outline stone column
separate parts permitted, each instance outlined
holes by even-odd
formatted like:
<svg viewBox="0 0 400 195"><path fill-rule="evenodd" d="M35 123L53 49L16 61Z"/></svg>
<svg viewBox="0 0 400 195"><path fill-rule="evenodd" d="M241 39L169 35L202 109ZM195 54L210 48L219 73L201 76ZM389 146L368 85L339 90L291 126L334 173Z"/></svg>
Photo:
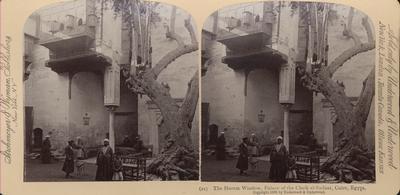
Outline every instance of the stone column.
<svg viewBox="0 0 400 195"><path fill-rule="evenodd" d="M109 112L109 139L111 148L115 151L115 133L114 126L115 112L116 108L120 105L120 69L118 65L114 63L110 66L105 68L104 77L104 104L107 108Z"/></svg>
<svg viewBox="0 0 400 195"><path fill-rule="evenodd" d="M115 112L115 107L110 107L108 108L109 112L109 142L110 146L113 150L115 153L115 135L114 124L115 114L114 110Z"/></svg>
<svg viewBox="0 0 400 195"><path fill-rule="evenodd" d="M290 133L289 126L290 108L295 102L295 65L291 63L285 65L283 65L280 70L279 85L279 102L283 107L284 113L284 120L283 125L284 137L283 141L285 146L289 151L289 131Z"/></svg>
<svg viewBox="0 0 400 195"><path fill-rule="evenodd" d="M284 116L283 133L284 131L283 138L283 142L288 151L289 149L289 132L290 110L291 104L282 104L284 111Z"/></svg>

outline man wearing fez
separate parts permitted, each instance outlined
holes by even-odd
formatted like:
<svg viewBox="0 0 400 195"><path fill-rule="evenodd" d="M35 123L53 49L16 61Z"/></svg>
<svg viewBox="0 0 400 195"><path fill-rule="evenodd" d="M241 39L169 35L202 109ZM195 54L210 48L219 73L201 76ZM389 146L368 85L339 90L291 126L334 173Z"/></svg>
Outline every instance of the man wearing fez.
<svg viewBox="0 0 400 195"><path fill-rule="evenodd" d="M113 172L112 166L113 156L113 151L111 147L109 145L109 141L108 139L104 139L103 144L103 146L99 152L97 156L96 164L97 164L96 178L94 178L98 181L110 181L112 180Z"/></svg>
<svg viewBox="0 0 400 195"><path fill-rule="evenodd" d="M269 177L272 181L277 182L281 182L285 181L285 178L287 170L287 163L288 153L286 148L284 144L283 145L283 140L282 136L278 136L276 139L276 143L271 150L270 157L271 166L270 168Z"/></svg>
<svg viewBox="0 0 400 195"><path fill-rule="evenodd" d="M42 163L46 164L50 163L51 159L51 150L50 152L51 147L50 136L48 135L46 135L42 145L41 152L41 157Z"/></svg>
<svg viewBox="0 0 400 195"><path fill-rule="evenodd" d="M216 145L216 159L219 160L225 160L226 156L225 158L225 149L226 141L224 136L224 132L221 132L221 133L217 140Z"/></svg>
<svg viewBox="0 0 400 195"><path fill-rule="evenodd" d="M66 173L65 177L68 178L70 177L70 175L74 170L74 153L73 149L74 145L74 141L73 140L69 140L68 143L67 147L64 149L66 158L65 159L62 170L63 171Z"/></svg>
<svg viewBox="0 0 400 195"><path fill-rule="evenodd" d="M125 135L123 142L121 146L126 147L131 147L132 145L132 143L128 135Z"/></svg>
<svg viewBox="0 0 400 195"><path fill-rule="evenodd" d="M134 148L137 153L141 152L144 148L143 142L140 137L140 135L137 135L135 139L134 146Z"/></svg>
<svg viewBox="0 0 400 195"><path fill-rule="evenodd" d="M250 145L249 141L247 137L245 137L242 139L242 143L239 146L239 155L240 153L236 166L240 171L240 175L247 175L247 173L245 172L248 168L248 156L249 158L248 146Z"/></svg>

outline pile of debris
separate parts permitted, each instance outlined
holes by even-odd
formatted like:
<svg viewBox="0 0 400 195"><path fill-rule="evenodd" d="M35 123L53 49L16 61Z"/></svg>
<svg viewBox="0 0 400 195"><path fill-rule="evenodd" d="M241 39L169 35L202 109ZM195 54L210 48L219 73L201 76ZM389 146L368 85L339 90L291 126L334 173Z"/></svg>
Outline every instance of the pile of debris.
<svg viewBox="0 0 400 195"><path fill-rule="evenodd" d="M39 159L40 158L40 154L38 153L29 153L31 154L27 154L26 157L32 160Z"/></svg>

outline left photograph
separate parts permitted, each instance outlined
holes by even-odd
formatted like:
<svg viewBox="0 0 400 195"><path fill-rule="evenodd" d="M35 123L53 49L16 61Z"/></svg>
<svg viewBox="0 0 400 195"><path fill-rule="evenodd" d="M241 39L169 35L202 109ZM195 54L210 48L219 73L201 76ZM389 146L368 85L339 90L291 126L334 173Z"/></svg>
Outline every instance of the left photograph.
<svg viewBox="0 0 400 195"><path fill-rule="evenodd" d="M172 5L155 2L135 0L74 0L49 5L36 10L26 21L24 28L24 66L23 71L24 95L24 182L49 181L63 182L80 181L130 181L199 180L199 84L198 45L195 22L187 12Z"/></svg>

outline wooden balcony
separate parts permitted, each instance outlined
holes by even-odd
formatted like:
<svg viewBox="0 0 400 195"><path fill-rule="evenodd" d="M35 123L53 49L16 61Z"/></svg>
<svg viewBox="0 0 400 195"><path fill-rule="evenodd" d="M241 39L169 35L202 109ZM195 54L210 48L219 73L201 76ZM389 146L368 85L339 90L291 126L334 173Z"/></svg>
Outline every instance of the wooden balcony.
<svg viewBox="0 0 400 195"><path fill-rule="evenodd" d="M52 34L47 32L41 32L39 36L40 39L39 44L47 48L54 53L65 50L65 49L69 50L80 49L87 49L93 46L93 43L95 39L95 31L93 27L89 27L85 25L78 25L73 28L60 31Z"/></svg>
<svg viewBox="0 0 400 195"><path fill-rule="evenodd" d="M231 68L237 70L244 69L267 68L274 69L278 68L283 64L287 62L287 56L271 47L272 27L271 25L262 21L258 21L251 25L245 25L237 26L228 30L220 29L217 37L217 41L225 45L227 55L223 57L222 62L227 64Z"/></svg>
<svg viewBox="0 0 400 195"><path fill-rule="evenodd" d="M39 39L37 43L49 50L49 59L46 63L46 66L58 73L68 72L91 71L103 71L105 66L111 65L111 60L103 54L96 52L95 45L96 37L96 33L99 29L99 24L98 17L96 14L96 0L83 0L81 1L74 1L57 4L55 7L51 7L41 10L39 13L37 35Z"/></svg>
<svg viewBox="0 0 400 195"><path fill-rule="evenodd" d="M226 46L230 51L235 52L235 51L239 52L245 50L262 48L263 46L271 44L272 26L269 25L263 22L258 22L248 26L244 25L235 27L228 31L229 30L220 29L218 33L217 40Z"/></svg>
<svg viewBox="0 0 400 195"><path fill-rule="evenodd" d="M111 65L111 59L99 53L94 50L95 34L95 29L86 25L77 25L72 28L53 33L44 32L40 32L40 39L39 44L49 49L50 53L49 59L45 65L58 73L66 72L93 71L100 71L104 70L104 67Z"/></svg>

